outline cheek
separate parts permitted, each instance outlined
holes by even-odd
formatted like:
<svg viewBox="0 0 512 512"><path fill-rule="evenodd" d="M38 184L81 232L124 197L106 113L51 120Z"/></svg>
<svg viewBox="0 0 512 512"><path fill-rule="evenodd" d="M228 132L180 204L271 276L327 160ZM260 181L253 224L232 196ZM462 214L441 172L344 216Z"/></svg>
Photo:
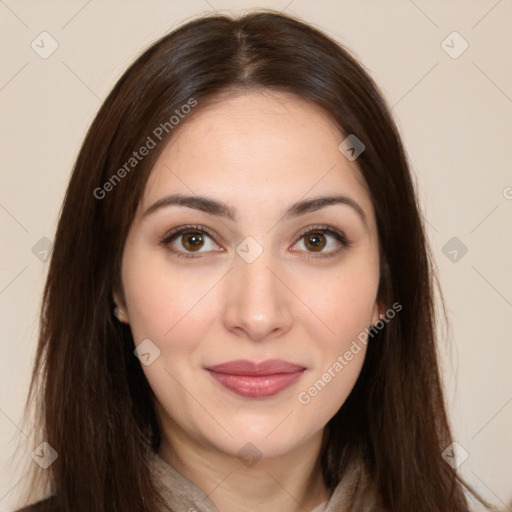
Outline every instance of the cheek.
<svg viewBox="0 0 512 512"><path fill-rule="evenodd" d="M305 414L312 418L318 417L324 420L333 416L346 400L357 380L365 359L366 351L367 330L370 325L378 288L379 274L378 257L368 251L366 257L348 258L333 271L327 272L304 273L301 279L315 285L303 288L301 298L314 314L308 314L309 321L303 321L303 327L309 331L309 339L314 340L315 349L313 357L315 364L299 393L297 399Z"/></svg>
<svg viewBox="0 0 512 512"><path fill-rule="evenodd" d="M378 286L378 273L373 272L371 268L366 268L364 273L354 272L354 268L348 268L324 280L317 280L316 283L323 292L316 294L311 293L304 296L304 300L316 314L309 317L310 321L304 323L305 329L309 329L309 338L314 341L315 350L312 352L314 365L297 396L297 400L304 414L314 422L325 423L339 410L351 392L359 376L366 354L366 333L370 323ZM323 322L315 321L314 316L320 318Z"/></svg>
<svg viewBox="0 0 512 512"><path fill-rule="evenodd" d="M337 267L328 271L316 270L304 273L301 298L311 311L317 319L317 331L313 339L319 339L319 334L323 333L320 338L323 342L327 351L341 350L370 325L377 294L379 277L378 259L369 253L367 258L349 257Z"/></svg>
<svg viewBox="0 0 512 512"><path fill-rule="evenodd" d="M352 353L350 362L343 353L333 360L317 373L309 378L297 394L297 406L302 418L308 418L312 429L321 428L335 415L348 398L359 376L364 361L365 349L363 346L356 355Z"/></svg>
<svg viewBox="0 0 512 512"><path fill-rule="evenodd" d="M212 314L202 303L206 302L208 291L216 281L191 268L170 271L171 265L164 252L157 255L148 251L135 250L127 252L123 265L123 281L131 329L135 340L151 338L164 346L171 338L176 348L186 344L187 339L194 339L194 332L199 332L209 322L209 318ZM182 337L184 331L188 334Z"/></svg>

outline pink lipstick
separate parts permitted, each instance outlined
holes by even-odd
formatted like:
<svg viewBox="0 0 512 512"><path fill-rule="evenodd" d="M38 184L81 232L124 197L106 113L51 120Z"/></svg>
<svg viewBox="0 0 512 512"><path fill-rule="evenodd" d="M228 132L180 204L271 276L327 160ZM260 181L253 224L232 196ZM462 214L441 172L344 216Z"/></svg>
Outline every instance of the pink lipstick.
<svg viewBox="0 0 512 512"><path fill-rule="evenodd" d="M237 360L231 361L206 368L215 379L226 388L235 393L241 396L249 398L265 398L273 396L279 393L291 385L303 374L305 367L284 361L275 359L265 361L258 363L246 360Z"/></svg>

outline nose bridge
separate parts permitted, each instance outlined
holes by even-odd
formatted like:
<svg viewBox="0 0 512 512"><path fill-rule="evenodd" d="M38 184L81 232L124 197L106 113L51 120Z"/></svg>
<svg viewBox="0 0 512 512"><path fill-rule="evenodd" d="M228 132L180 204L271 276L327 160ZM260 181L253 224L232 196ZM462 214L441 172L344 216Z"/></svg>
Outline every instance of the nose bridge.
<svg viewBox="0 0 512 512"><path fill-rule="evenodd" d="M234 261L234 268L230 273L225 306L225 324L228 329L244 333L248 337L255 341L260 340L271 334L275 335L286 331L290 328L292 319L288 295L275 270L276 265L272 261L272 250L264 250L261 245L253 240L247 239L238 246Z"/></svg>

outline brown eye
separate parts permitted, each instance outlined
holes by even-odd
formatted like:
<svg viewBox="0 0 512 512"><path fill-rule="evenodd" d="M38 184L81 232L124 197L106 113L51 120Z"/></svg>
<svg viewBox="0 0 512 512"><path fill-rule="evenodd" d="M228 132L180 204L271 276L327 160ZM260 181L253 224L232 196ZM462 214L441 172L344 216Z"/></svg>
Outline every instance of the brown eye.
<svg viewBox="0 0 512 512"><path fill-rule="evenodd" d="M310 250L314 252L320 251L324 248L326 244L326 240L325 236L321 233L310 233L304 237L304 242L306 247Z"/></svg>
<svg viewBox="0 0 512 512"><path fill-rule="evenodd" d="M214 240L214 235L204 227L192 225L190 226L182 226L173 230L164 236L160 243L163 246L168 248L175 256L194 258L205 256L205 253L222 252L222 248L217 245Z"/></svg>
<svg viewBox="0 0 512 512"><path fill-rule="evenodd" d="M326 258L335 256L341 253L345 249L351 246L344 233L328 226L314 226L307 231L303 232L292 250L295 252L301 252L305 253L307 259L314 258Z"/></svg>
<svg viewBox="0 0 512 512"><path fill-rule="evenodd" d="M189 231L181 234L181 240L183 247L187 250L191 251L195 251L201 248L204 244L204 239L202 233L198 232Z"/></svg>

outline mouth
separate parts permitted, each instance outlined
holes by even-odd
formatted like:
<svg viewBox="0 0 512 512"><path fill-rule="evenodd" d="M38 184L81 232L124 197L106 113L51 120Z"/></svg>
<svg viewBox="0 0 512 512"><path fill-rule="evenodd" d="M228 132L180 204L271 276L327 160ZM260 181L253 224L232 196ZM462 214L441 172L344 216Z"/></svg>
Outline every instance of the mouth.
<svg viewBox="0 0 512 512"><path fill-rule="evenodd" d="M219 384L238 395L248 398L265 398L274 396L286 389L299 379L305 371L305 367L281 360L269 360L258 363L246 360L236 360L205 368Z"/></svg>

